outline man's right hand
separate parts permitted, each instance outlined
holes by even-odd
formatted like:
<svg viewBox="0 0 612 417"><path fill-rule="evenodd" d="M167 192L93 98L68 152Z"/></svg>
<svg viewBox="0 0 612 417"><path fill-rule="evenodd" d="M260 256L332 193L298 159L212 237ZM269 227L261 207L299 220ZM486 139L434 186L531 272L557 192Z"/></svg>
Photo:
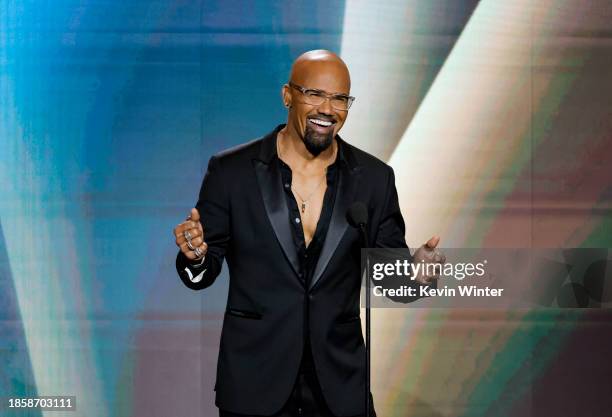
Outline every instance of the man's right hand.
<svg viewBox="0 0 612 417"><path fill-rule="evenodd" d="M200 222L200 216L198 211L196 208L192 208L190 214L185 221L174 228L174 233L177 245L181 251L189 260L196 261L201 260L206 254L208 247L204 240L204 233L203 228Z"/></svg>

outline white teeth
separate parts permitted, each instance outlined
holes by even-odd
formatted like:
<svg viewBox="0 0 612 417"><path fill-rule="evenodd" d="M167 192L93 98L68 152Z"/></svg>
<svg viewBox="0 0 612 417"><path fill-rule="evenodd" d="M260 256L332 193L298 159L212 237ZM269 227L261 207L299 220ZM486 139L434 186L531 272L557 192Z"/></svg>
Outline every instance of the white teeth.
<svg viewBox="0 0 612 417"><path fill-rule="evenodd" d="M332 123L328 121L325 121L317 119L308 119L312 122L318 125L324 126L326 127L331 126Z"/></svg>

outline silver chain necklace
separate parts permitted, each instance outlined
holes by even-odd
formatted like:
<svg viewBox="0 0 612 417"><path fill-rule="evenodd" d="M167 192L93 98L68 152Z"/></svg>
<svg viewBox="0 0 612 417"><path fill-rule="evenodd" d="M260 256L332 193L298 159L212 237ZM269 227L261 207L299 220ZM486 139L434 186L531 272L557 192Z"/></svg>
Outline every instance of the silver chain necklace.
<svg viewBox="0 0 612 417"><path fill-rule="evenodd" d="M323 182L325 178L324 176L321 181L319 183L314 189L308 196L306 199L302 198L302 197L295 187L294 189L293 185L292 184L291 188L297 195L302 202L301 207L301 212L304 213L306 208L306 204L314 194L319 188Z"/></svg>
<svg viewBox="0 0 612 417"><path fill-rule="evenodd" d="M301 212L304 213L307 207L307 203L319 188L326 178L326 174L317 185L311 192L306 199L303 198L296 188L291 184L291 189L298 197L301 201ZM278 156L282 161L282 155L281 155L279 142L277 137L276 146L277 144L277 152ZM325 171L327 172L327 167Z"/></svg>

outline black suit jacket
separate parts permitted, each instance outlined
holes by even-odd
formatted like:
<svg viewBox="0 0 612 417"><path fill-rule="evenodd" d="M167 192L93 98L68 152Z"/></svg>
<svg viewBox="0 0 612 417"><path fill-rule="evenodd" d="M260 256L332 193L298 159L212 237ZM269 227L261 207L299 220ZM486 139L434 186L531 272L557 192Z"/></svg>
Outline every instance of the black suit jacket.
<svg viewBox="0 0 612 417"><path fill-rule="evenodd" d="M360 248L358 231L347 223L346 212L354 201L364 202L368 207L370 247L406 247L404 222L399 208L393 170L383 162L337 138L343 149L345 162L339 165L338 187L329 228L309 288L305 288L298 275L299 263L289 224L289 215L276 158L276 135L282 125L266 136L216 155L210 159L197 202L209 250L202 268L191 268L186 258L179 252L176 268L186 287L197 290L210 286L220 272L223 260L227 261L230 276L228 302L221 335L216 384L216 404L219 408L241 414L270 415L280 410L291 393L302 357L305 315L309 313L309 331L315 368L326 402L333 413L341 417L364 413L365 350L359 313L360 281ZM195 276L204 269L204 273L198 282L192 282L189 275Z"/></svg>

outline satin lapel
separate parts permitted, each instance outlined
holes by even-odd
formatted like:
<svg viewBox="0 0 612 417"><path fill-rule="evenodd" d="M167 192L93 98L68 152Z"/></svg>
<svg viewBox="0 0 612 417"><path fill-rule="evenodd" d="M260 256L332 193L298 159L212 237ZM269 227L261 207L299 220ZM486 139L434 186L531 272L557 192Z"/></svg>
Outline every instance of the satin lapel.
<svg viewBox="0 0 612 417"><path fill-rule="evenodd" d="M337 194L335 200L329 227L324 242L309 288L311 290L321 278L336 249L348 226L348 222L346 216L347 211L355 199L357 188L361 174L361 167L358 166L352 169L345 167L339 171L339 178Z"/></svg>
<svg viewBox="0 0 612 417"><path fill-rule="evenodd" d="M296 275L299 275L299 262L289 223L289 214L282 187L282 181L281 174L274 163L267 164L259 160L253 160L253 163L266 212L277 238L282 248Z"/></svg>

